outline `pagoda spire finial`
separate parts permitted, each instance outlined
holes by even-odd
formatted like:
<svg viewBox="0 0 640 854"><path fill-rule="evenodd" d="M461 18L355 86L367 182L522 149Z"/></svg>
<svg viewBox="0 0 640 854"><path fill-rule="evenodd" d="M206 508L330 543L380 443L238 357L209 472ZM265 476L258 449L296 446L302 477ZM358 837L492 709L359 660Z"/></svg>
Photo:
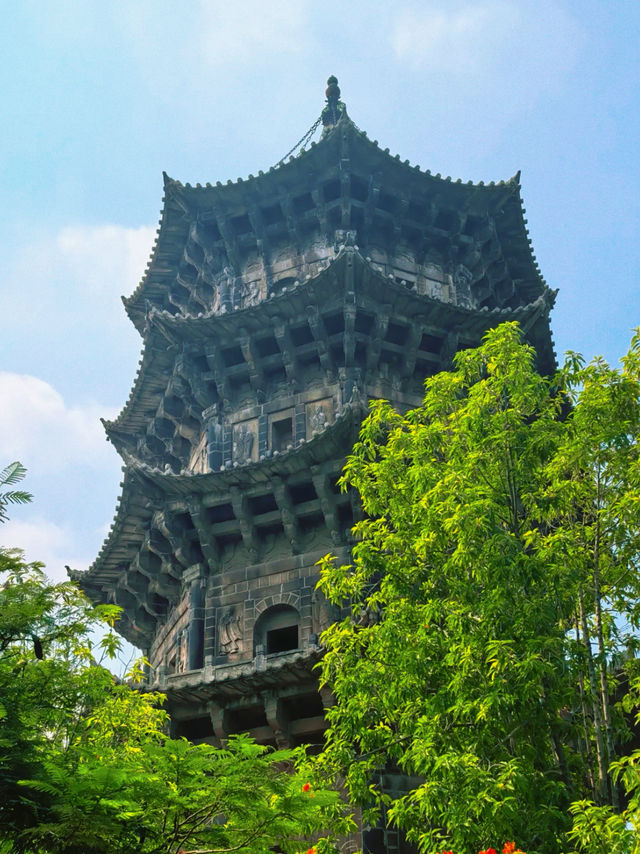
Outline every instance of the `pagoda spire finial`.
<svg viewBox="0 0 640 854"><path fill-rule="evenodd" d="M345 109L345 105L340 99L340 90L337 78L333 75L328 78L326 91L325 93L327 102L321 117L325 131L335 126Z"/></svg>

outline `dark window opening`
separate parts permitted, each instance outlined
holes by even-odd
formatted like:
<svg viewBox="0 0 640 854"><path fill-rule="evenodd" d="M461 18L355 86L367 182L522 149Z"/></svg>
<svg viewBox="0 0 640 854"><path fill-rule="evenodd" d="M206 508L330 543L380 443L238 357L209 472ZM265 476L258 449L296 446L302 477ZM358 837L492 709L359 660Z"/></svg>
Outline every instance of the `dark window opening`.
<svg viewBox="0 0 640 854"><path fill-rule="evenodd" d="M189 720L176 721L176 738L184 737L191 741L198 740L214 736L213 728L210 716L196 718Z"/></svg>
<svg viewBox="0 0 640 854"><path fill-rule="evenodd" d="M378 201L378 207L383 210L389 213L395 213L398 204L398 200L394 197L390 195L386 194L381 194Z"/></svg>
<svg viewBox="0 0 640 854"><path fill-rule="evenodd" d="M265 372L265 376L266 380L272 383L282 383L286 381L286 370L282 367L278 367Z"/></svg>
<svg viewBox="0 0 640 854"><path fill-rule="evenodd" d="M231 219L230 222L233 230L236 235L244 234L251 231L251 224L248 215L245 214Z"/></svg>
<svg viewBox="0 0 640 854"><path fill-rule="evenodd" d="M284 707L289 716L292 720L322 716L324 713L324 709L321 697L319 693L314 692L313 694L299 695L289 698L285 698L283 702Z"/></svg>
<svg viewBox="0 0 640 854"><path fill-rule="evenodd" d="M301 346L313 342L313 336L309 327L306 323L304 326L293 328L290 331L291 339L294 346Z"/></svg>
<svg viewBox="0 0 640 854"><path fill-rule="evenodd" d="M317 353L313 353L313 354L306 356L300 358L300 364L308 368L312 366L319 368L321 367L320 359Z"/></svg>
<svg viewBox="0 0 640 854"><path fill-rule="evenodd" d="M339 474L334 477L329 478L329 485L332 493L336 495L342 494L342 490L338 483L338 479L342 476Z"/></svg>
<svg viewBox="0 0 640 854"><path fill-rule="evenodd" d="M417 358L414 373L419 376L425 378L432 375L437 372L440 368L439 364L419 359Z"/></svg>
<svg viewBox="0 0 640 854"><path fill-rule="evenodd" d="M165 598L158 594L153 594L151 602L151 606L153 611L161 615L166 615L168 611L169 607L169 601Z"/></svg>
<svg viewBox="0 0 640 854"><path fill-rule="evenodd" d="M173 436L175 428L174 424L170 420L161 418L156 418L153 427L156 436L163 438L169 438Z"/></svg>
<svg viewBox="0 0 640 854"><path fill-rule="evenodd" d="M274 524L262 527L257 527L256 529L257 535L261 542L265 543L269 538L274 537L274 538L284 534L284 528L282 523L279 522Z"/></svg>
<svg viewBox="0 0 640 854"><path fill-rule="evenodd" d="M356 316L355 327L355 331L361 333L365 334L369 332L372 326L374 319L373 315L365 314L359 311Z"/></svg>
<svg viewBox="0 0 640 854"><path fill-rule="evenodd" d="M413 220L418 222L422 222L426 218L427 214L427 209L424 205L414 202L410 202L408 209L408 217Z"/></svg>
<svg viewBox="0 0 640 854"><path fill-rule="evenodd" d="M330 354L336 365L343 366L345 358L344 349L342 342L331 347Z"/></svg>
<svg viewBox="0 0 640 854"><path fill-rule="evenodd" d="M348 504L340 505L338 508L338 519L341 530L349 534L354 524L353 511L350 503Z"/></svg>
<svg viewBox="0 0 640 854"><path fill-rule="evenodd" d="M463 230L463 234L470 236L472 236L482 223L482 220L478 218L472 216L468 216Z"/></svg>
<svg viewBox="0 0 640 854"><path fill-rule="evenodd" d="M232 533L215 537L220 552L223 552L227 549L236 549L242 542L242 536L240 532Z"/></svg>
<svg viewBox="0 0 640 854"><path fill-rule="evenodd" d="M360 341L356 343L354 355L355 364L363 368L366 366L366 345L364 342Z"/></svg>
<svg viewBox="0 0 640 854"><path fill-rule="evenodd" d="M457 217L451 212L443 210L440 210L437 215L434 224L435 227L442 230L447 231L451 230L454 226Z"/></svg>
<svg viewBox="0 0 640 854"><path fill-rule="evenodd" d="M281 451L286 449L288 445L293 444L293 419L291 417L272 422L272 450L276 450Z"/></svg>
<svg viewBox="0 0 640 854"><path fill-rule="evenodd" d="M336 314L324 318L325 327L329 335L337 334L344 331L344 318L343 314Z"/></svg>
<svg viewBox="0 0 640 854"><path fill-rule="evenodd" d="M282 221L284 217L282 210L279 204L275 204L275 205L260 209L266 226L270 226Z"/></svg>
<svg viewBox="0 0 640 854"><path fill-rule="evenodd" d="M277 510L277 504L273 495L269 493L251 498L248 501L250 510L253 515L259 515Z"/></svg>
<svg viewBox="0 0 640 854"><path fill-rule="evenodd" d="M351 193L353 198L362 202L366 201L369 189L368 182L352 174L351 179Z"/></svg>
<svg viewBox="0 0 640 854"><path fill-rule="evenodd" d="M263 706L253 706L248 708L230 710L228 714L228 719L229 727L232 732L243 732L260 727L267 726L268 724Z"/></svg>
<svg viewBox="0 0 640 854"><path fill-rule="evenodd" d="M350 222L351 228L359 231L362 227L364 223L364 212L363 208L353 205L350 211Z"/></svg>
<svg viewBox="0 0 640 854"><path fill-rule="evenodd" d="M299 522L299 529L301 534L306 534L324 525L324 516L320 513L315 513L310 515L300 517Z"/></svg>
<svg viewBox="0 0 640 854"><path fill-rule="evenodd" d="M229 348L222 351L222 357L226 367L230 367L242 363L244 359L241 348L237 346L235 347Z"/></svg>
<svg viewBox="0 0 640 854"><path fill-rule="evenodd" d="M276 654L298 649L298 625L294 625L266 631L266 655Z"/></svg>
<svg viewBox="0 0 640 854"><path fill-rule="evenodd" d="M405 343L409 334L409 328L392 322L391 322L388 325L387 333L385 339L385 340L392 344L401 345Z"/></svg>
<svg viewBox="0 0 640 854"><path fill-rule="evenodd" d="M340 182L336 180L328 183L324 185L323 190L324 201L329 202L339 198L340 196Z"/></svg>
<svg viewBox="0 0 640 854"><path fill-rule="evenodd" d="M296 485L291 485L289 489L292 501L294 504L298 504L317 499L317 494L313 484L309 482Z"/></svg>
<svg viewBox="0 0 640 854"><path fill-rule="evenodd" d="M210 508L207 512L208 521L212 524L222 522L229 521L235 519L235 515L231 504L221 504Z"/></svg>
<svg viewBox="0 0 640 854"><path fill-rule="evenodd" d="M428 352L439 354L441 351L443 340L427 334L423 334L419 345L419 349Z"/></svg>
<svg viewBox="0 0 640 854"><path fill-rule="evenodd" d="M251 384L248 376L243 373L241 376L233 378L229 380L229 387L231 391L237 398L241 398L251 393Z"/></svg>
<svg viewBox="0 0 640 854"><path fill-rule="evenodd" d="M295 214L302 214L314 208L315 207L311 193L307 193L294 198L292 203Z"/></svg>
<svg viewBox="0 0 640 854"><path fill-rule="evenodd" d="M279 353L280 351L275 337L270 336L261 339L257 339L255 342L256 351L260 357L265 357Z"/></svg>
<svg viewBox="0 0 640 854"><path fill-rule="evenodd" d="M204 355L199 355L197 356L192 356L191 361L197 372L204 373L208 373L210 369L207 359Z"/></svg>

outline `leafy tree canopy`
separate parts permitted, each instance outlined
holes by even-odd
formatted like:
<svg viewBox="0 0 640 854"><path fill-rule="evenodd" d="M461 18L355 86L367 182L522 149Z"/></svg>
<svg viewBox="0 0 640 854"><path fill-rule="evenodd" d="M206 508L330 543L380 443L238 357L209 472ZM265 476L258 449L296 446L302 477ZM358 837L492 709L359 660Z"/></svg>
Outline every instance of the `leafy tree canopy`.
<svg viewBox="0 0 640 854"><path fill-rule="evenodd" d="M474 852L500 840L514 840L526 851L599 850L575 829L570 841L572 801L606 811L603 821L617 814L620 792L609 770L625 737L625 721L614 700L622 660L632 649L638 622L639 515L640 341L636 336L619 372L599 360L587 366L572 353L555 378L540 377L535 368L535 352L523 342L517 324L505 324L487 334L481 348L457 354L454 370L427 379L423 405L402 415L384 401L375 401L343 473L342 486L360 492L365 517L356 524L352 564L338 567L329 555L322 562L321 588L333 603L349 603L350 615L326 631L322 678L336 696L320 772L342 777L354 802L379 809L426 851ZM407 774L406 795L390 801L384 778L396 768Z"/></svg>
<svg viewBox="0 0 640 854"><path fill-rule="evenodd" d="M223 852L297 852L334 850L325 839L312 843L333 817L337 828L347 829L349 821L341 820L337 794L310 784L303 768L293 766L305 757L292 751L274 752L255 744L248 736L236 736L222 748L167 738L162 695L139 691L140 665L133 670L133 682L122 683L95 662L96 657L115 654L118 644L112 628L120 610L112 606L92 607L72 583L50 584L38 564L26 564L18 551L0 550L0 852L39 854L82 854L146 852L156 854ZM97 646L90 641L90 631L99 623L109 629Z"/></svg>

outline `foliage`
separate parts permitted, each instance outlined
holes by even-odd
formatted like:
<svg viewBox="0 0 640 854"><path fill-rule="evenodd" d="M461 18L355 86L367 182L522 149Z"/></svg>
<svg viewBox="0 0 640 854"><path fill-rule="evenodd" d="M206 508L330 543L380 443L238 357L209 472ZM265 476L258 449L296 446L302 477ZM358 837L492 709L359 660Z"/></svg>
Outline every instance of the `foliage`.
<svg viewBox="0 0 640 854"><path fill-rule="evenodd" d="M32 498L31 494L22 490L5 490L0 493L0 522L5 522L7 519L7 505L12 504L24 504L30 502ZM11 486L21 481L24 477L26 473L26 469L21 463L16 461L5 467L0 473L0 487Z"/></svg>
<svg viewBox="0 0 640 854"><path fill-rule="evenodd" d="M517 839L528 852L563 850L571 824L569 803L580 798L615 807L619 793L608 772L625 726L613 703L614 669L628 643L619 626L637 627L639 533L638 448L640 385L640 345L637 337L619 373L599 360L586 367L573 354L555 378L541 377L535 370L535 351L523 344L516 324L506 324L488 333L480 349L458 353L454 370L427 379L423 405L401 416L384 401L375 401L342 477L342 487L358 489L366 516L356 524L352 566L337 567L329 555L322 562L321 588L334 603L350 602L350 615L326 631L322 679L335 693L326 750L318 772L343 777L354 801L381 810L425 850L478 851L490 838ZM390 801L383 780L396 766L409 776L406 795Z"/></svg>
<svg viewBox="0 0 640 854"><path fill-rule="evenodd" d="M85 854L134 851L164 854L180 852L228 852L306 851L332 816L340 813L337 794L308 785L305 770L292 768L299 756L291 751L272 752L239 735L221 748L166 737L162 695L143 692L133 683L122 683L95 662L94 656L115 651L117 642L111 630L119 610L112 606L92 607L72 583L50 584L38 564L25 564L19 551L0 551L0 852ZM96 650L90 643L90 630L99 621L111 628ZM326 840L315 843L318 852L333 850ZM139 681L143 671L137 666L132 676Z"/></svg>

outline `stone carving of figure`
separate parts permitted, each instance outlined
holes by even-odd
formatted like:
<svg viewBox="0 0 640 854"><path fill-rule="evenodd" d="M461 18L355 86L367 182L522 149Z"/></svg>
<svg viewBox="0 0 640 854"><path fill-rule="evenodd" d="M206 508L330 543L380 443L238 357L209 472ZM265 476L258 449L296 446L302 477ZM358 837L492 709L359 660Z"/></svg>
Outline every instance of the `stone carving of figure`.
<svg viewBox="0 0 640 854"><path fill-rule="evenodd" d="M175 644L177 648L176 653L176 662L175 673L184 673L187 669L187 638L186 633L182 630L177 633Z"/></svg>
<svg viewBox="0 0 640 854"><path fill-rule="evenodd" d="M457 304L466 307L471 307L471 292L470 287L473 277L471 271L464 265L460 264L456 268L453 274L453 280L456 290L456 296Z"/></svg>
<svg viewBox="0 0 640 854"><path fill-rule="evenodd" d="M220 643L220 649L223 654L235 653L239 651L239 642L243 636L240 628L239 619L230 607L224 613L221 620L219 633Z"/></svg>
<svg viewBox="0 0 640 854"><path fill-rule="evenodd" d="M328 419L324 407L320 405L316 407L311 417L311 423L312 431L315 433L322 431L326 427Z"/></svg>
<svg viewBox="0 0 640 854"><path fill-rule="evenodd" d="M242 282L240 285L240 297L241 305L243 308L255 305L259 302L260 290L258 281L254 280L249 282Z"/></svg>
<svg viewBox="0 0 640 854"><path fill-rule="evenodd" d="M354 380L352 386L349 398L348 403L352 405L356 405L362 402L362 393L356 379Z"/></svg>
<svg viewBox="0 0 640 854"><path fill-rule="evenodd" d="M313 631L319 635L323 632L339 618L339 608L331 603L320 591L316 590L313 594L312 603L312 621Z"/></svg>
<svg viewBox="0 0 640 854"><path fill-rule="evenodd" d="M254 440L253 433L246 424L242 424L235 430L233 449L234 462L243 463L250 461Z"/></svg>

